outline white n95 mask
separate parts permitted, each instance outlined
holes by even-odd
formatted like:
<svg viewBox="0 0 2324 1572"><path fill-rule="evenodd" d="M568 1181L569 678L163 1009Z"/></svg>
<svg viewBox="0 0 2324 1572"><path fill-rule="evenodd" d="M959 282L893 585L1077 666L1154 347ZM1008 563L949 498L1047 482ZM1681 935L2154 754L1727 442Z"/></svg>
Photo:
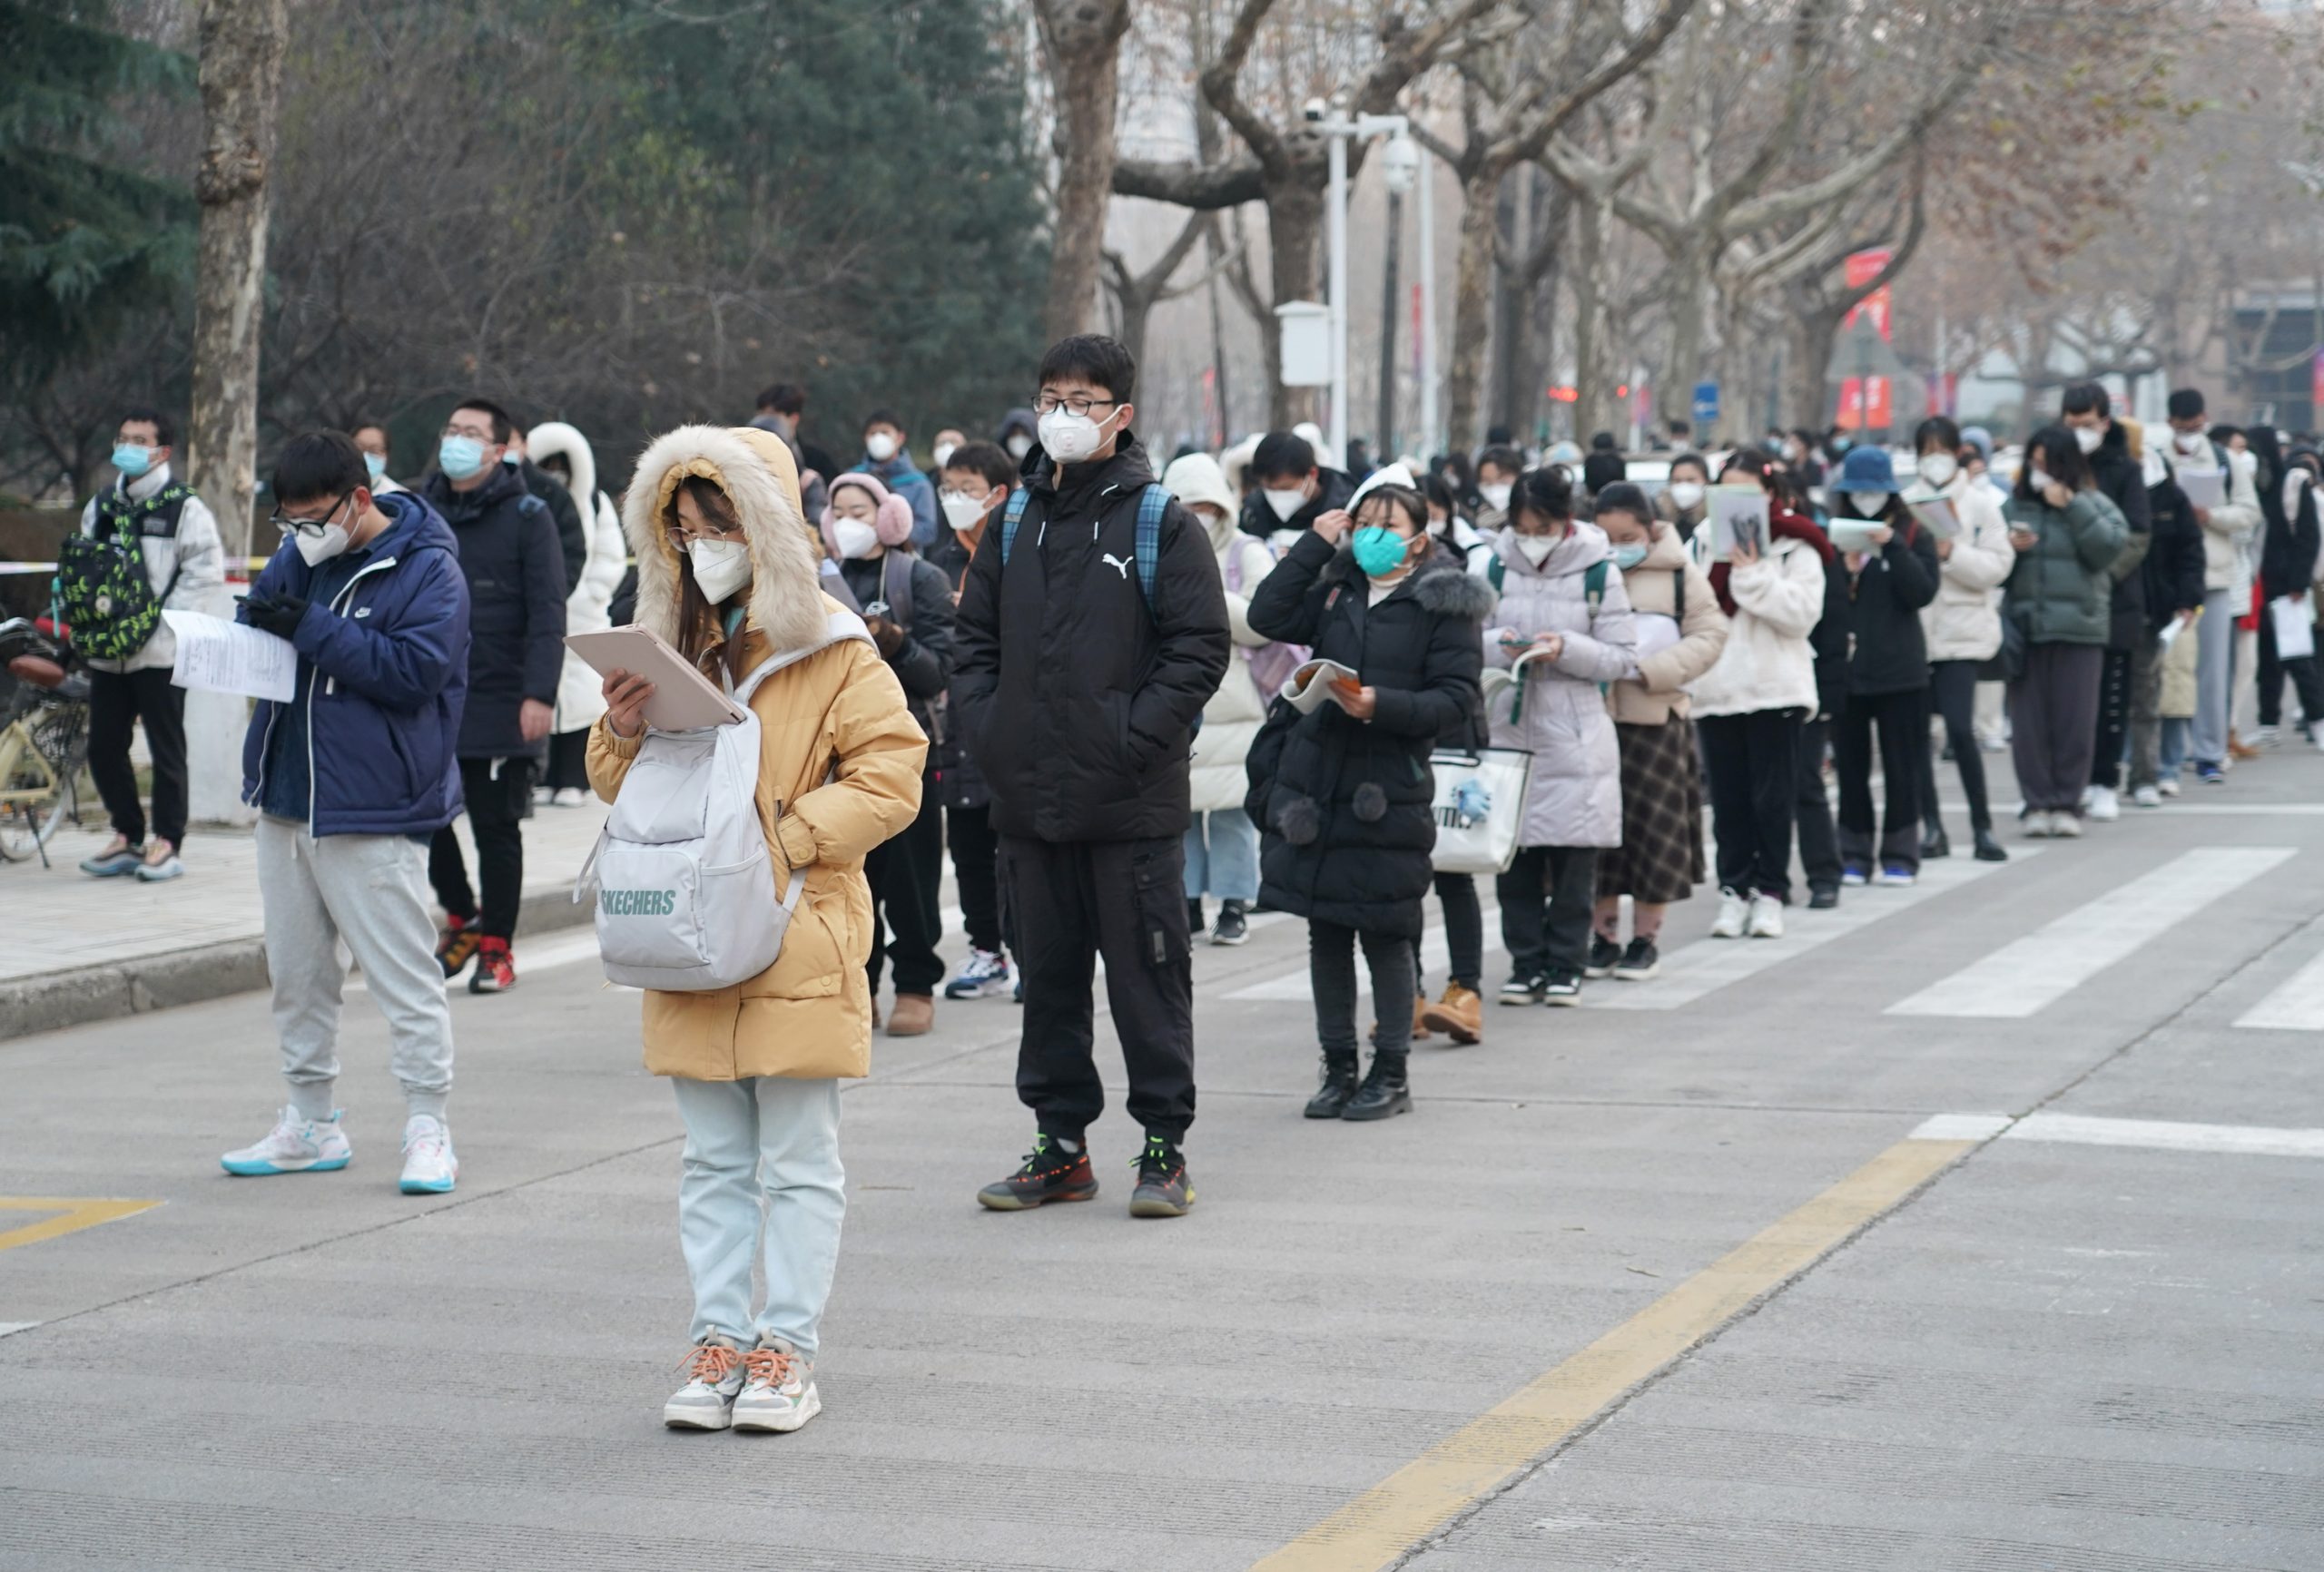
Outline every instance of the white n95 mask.
<svg viewBox="0 0 2324 1572"><path fill-rule="evenodd" d="M688 543L687 551L696 583L705 598L714 604L722 603L752 579L752 568L747 542L724 540L698 540Z"/></svg>

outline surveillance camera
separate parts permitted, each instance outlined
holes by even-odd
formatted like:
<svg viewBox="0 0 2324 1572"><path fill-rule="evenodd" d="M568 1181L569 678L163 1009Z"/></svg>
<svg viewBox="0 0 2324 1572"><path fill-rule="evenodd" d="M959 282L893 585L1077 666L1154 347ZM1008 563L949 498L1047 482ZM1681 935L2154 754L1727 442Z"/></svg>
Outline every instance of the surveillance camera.
<svg viewBox="0 0 2324 1572"><path fill-rule="evenodd" d="M1321 123L1326 117L1328 105L1322 98L1311 98L1303 105L1303 116L1306 122Z"/></svg>

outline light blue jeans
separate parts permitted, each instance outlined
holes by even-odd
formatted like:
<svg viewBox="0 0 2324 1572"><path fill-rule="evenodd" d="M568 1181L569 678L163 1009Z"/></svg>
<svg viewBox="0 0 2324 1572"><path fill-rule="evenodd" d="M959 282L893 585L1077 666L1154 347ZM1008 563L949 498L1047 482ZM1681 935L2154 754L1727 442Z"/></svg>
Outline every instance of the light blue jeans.
<svg viewBox="0 0 2324 1572"><path fill-rule="evenodd" d="M2185 717L2163 717L2161 722L2159 768L2159 778L2166 781L2180 778L2186 762L2194 720Z"/></svg>
<svg viewBox="0 0 2324 1572"><path fill-rule="evenodd" d="M679 1195L680 1239L696 1302L690 1341L722 1334L747 1349L764 1336L783 1339L812 1362L816 1351L819 1323L832 1283L845 1205L838 1139L840 1087L837 1080L754 1077L729 1083L672 1078L686 1133ZM763 1251L767 1290L763 1309L752 1316L753 1270Z"/></svg>
<svg viewBox="0 0 2324 1572"><path fill-rule="evenodd" d="M1199 899L1206 894L1226 901L1256 902L1259 888L1259 837L1256 827L1245 810L1228 809L1194 814L1185 836L1185 892L1187 899Z"/></svg>

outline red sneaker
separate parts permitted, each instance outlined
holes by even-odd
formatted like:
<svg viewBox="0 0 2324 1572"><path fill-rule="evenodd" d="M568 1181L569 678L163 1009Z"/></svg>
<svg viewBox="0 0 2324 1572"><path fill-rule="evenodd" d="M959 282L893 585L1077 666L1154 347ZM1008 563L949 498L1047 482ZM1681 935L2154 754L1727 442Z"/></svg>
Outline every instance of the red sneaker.
<svg viewBox="0 0 2324 1572"><path fill-rule="evenodd" d="M506 938L482 937L478 940L477 968L468 984L468 990L473 994L502 992L513 987L517 980L509 943Z"/></svg>

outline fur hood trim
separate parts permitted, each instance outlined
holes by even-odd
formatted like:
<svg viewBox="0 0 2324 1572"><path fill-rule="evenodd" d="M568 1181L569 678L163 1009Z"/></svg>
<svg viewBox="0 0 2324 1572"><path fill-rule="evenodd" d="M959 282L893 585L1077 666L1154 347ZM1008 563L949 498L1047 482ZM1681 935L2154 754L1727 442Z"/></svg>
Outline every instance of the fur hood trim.
<svg viewBox="0 0 2324 1572"><path fill-rule="evenodd" d="M862 490L875 506L874 535L881 545L892 548L905 545L911 538L914 519L910 504L889 489L877 477L862 472L849 472L827 480L827 489L833 504L841 489L851 486ZM830 555L835 559L841 555L834 527L837 518L834 506L828 502L819 522L821 536Z"/></svg>
<svg viewBox="0 0 2324 1572"><path fill-rule="evenodd" d="M562 422L542 422L526 433L527 456L538 466L553 457L563 457L570 467L571 480L567 489L586 516L592 512L597 490L597 479L593 451L586 438L574 426Z"/></svg>
<svg viewBox="0 0 2324 1572"><path fill-rule="evenodd" d="M763 430L697 425L678 427L659 437L642 454L625 497L623 526L640 573L635 620L675 645L678 644L679 555L664 532L675 521L675 494L682 480L696 476L712 481L734 503L748 544L753 570L747 609L749 623L759 629L778 653L815 646L825 638L829 606L819 583L820 557L803 516L794 464L782 439Z"/></svg>
<svg viewBox="0 0 2324 1572"><path fill-rule="evenodd" d="M1424 567L1413 584L1413 594L1425 609L1435 614L1461 617L1482 624L1496 611L1499 598L1488 581L1462 568L1447 565Z"/></svg>

